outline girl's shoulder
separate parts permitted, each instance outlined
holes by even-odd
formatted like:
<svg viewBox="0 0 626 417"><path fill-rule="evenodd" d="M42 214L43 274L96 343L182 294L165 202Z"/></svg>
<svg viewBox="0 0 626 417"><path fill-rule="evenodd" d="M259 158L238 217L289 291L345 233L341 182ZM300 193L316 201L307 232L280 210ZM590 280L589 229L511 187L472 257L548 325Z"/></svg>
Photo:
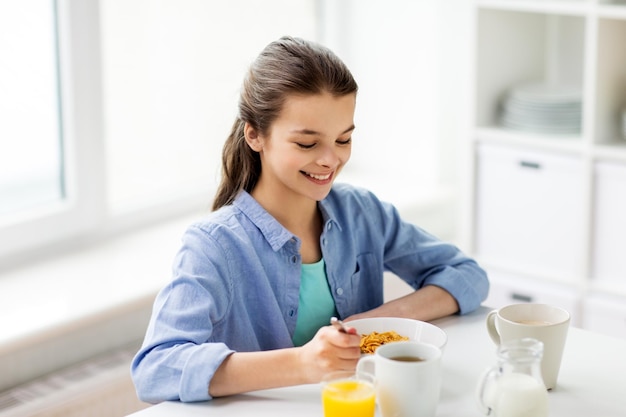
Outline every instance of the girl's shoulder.
<svg viewBox="0 0 626 417"><path fill-rule="evenodd" d="M215 211L207 214L189 226L188 230L208 236L214 240L224 239L224 241L249 241L253 235L274 242L285 242L294 236L289 232L273 217L254 200L248 193L242 192L232 204L224 206Z"/></svg>
<svg viewBox="0 0 626 417"><path fill-rule="evenodd" d="M363 204L367 205L372 204L378 205L381 204L381 200L371 191L366 188L360 186L356 186L348 183L335 183L328 196L327 199L338 202L346 202L348 201L357 204Z"/></svg>
<svg viewBox="0 0 626 417"><path fill-rule="evenodd" d="M390 203L382 201L371 191L363 187L353 185L344 183L336 183L329 194L326 199L321 202L321 205L329 217L350 222L354 219L355 213L359 213L359 218L370 221L377 222L385 221L391 217L397 216L396 210Z"/></svg>

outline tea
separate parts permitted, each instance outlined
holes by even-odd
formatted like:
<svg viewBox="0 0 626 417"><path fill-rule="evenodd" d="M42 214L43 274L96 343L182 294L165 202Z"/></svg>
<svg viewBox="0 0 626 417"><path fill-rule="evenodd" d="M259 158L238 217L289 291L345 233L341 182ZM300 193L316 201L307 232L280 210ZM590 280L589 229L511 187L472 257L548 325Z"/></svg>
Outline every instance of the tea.
<svg viewBox="0 0 626 417"><path fill-rule="evenodd" d="M390 357L389 359L397 361L406 362L420 362L425 360L421 358L414 356L396 356L394 357Z"/></svg>

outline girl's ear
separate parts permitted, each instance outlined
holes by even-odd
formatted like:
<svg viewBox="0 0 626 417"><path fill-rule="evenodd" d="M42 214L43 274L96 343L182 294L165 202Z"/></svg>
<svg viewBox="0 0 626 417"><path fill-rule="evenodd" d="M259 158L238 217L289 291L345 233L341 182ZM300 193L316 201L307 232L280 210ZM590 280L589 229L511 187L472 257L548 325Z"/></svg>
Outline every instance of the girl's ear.
<svg viewBox="0 0 626 417"><path fill-rule="evenodd" d="M263 146L262 141L256 129L252 127L247 121L244 126L244 134L246 142L251 149L256 152L260 152Z"/></svg>

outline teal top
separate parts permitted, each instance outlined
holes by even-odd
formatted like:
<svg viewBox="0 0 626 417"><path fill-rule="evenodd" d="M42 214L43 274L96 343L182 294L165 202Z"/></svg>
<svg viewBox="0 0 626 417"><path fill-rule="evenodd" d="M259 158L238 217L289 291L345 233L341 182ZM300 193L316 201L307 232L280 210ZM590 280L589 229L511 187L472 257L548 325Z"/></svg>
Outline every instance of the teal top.
<svg viewBox="0 0 626 417"><path fill-rule="evenodd" d="M296 326L292 340L295 346L301 346L310 341L319 329L324 326L329 325L330 317L337 315L334 300L331 293L326 274L324 258L314 264L302 264L301 273L301 280L299 294L299 301Z"/></svg>

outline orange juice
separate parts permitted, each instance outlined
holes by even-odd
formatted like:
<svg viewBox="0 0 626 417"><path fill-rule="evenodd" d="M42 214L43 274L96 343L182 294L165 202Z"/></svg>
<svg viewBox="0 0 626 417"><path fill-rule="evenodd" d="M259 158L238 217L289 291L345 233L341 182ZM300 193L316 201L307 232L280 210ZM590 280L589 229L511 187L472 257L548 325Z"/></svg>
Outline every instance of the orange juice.
<svg viewBox="0 0 626 417"><path fill-rule="evenodd" d="M339 380L337 381L329 382L322 388L322 400L325 417L373 417L375 412L375 394L374 387L368 382L352 380Z"/></svg>

